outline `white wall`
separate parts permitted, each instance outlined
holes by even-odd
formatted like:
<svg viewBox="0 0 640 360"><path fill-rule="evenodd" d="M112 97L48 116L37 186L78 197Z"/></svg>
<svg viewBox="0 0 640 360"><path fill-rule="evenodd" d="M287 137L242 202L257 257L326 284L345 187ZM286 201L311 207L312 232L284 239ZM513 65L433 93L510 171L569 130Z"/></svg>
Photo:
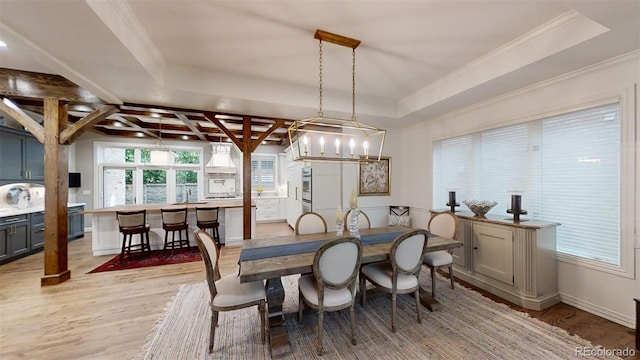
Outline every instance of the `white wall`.
<svg viewBox="0 0 640 360"><path fill-rule="evenodd" d="M424 227L427 221L428 209L432 208L432 143L436 140L532 120L586 106L612 98L619 98L622 105L621 113L623 122L623 160L628 159L626 171L621 190L624 205L620 212L623 218L622 241L628 251L630 262L627 275L615 274L558 259L558 281L562 301L629 327L634 327L634 298L640 298L640 234L633 231L640 232L640 192L634 189L640 189L640 129L637 112L640 97L637 86L640 81L640 53L635 52L496 98L432 119L402 130L401 143L412 145L401 147L400 156L394 157L402 162L399 168L401 174L400 187L394 185L393 190L401 192L401 200L410 207L414 225ZM562 219L546 219L562 223Z"/></svg>

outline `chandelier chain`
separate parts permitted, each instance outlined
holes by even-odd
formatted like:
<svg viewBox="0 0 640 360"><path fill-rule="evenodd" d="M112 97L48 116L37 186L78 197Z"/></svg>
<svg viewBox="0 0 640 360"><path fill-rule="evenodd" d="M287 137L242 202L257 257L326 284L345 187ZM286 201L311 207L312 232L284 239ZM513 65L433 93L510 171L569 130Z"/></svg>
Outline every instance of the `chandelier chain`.
<svg viewBox="0 0 640 360"><path fill-rule="evenodd" d="M323 96L323 91L322 87L323 83L322 78L322 40L319 40L319 109L318 116L322 117L323 115L322 106Z"/></svg>
<svg viewBox="0 0 640 360"><path fill-rule="evenodd" d="M355 75L355 48L353 48L352 51L352 120L354 121L356 120L355 109L355 88L356 84Z"/></svg>

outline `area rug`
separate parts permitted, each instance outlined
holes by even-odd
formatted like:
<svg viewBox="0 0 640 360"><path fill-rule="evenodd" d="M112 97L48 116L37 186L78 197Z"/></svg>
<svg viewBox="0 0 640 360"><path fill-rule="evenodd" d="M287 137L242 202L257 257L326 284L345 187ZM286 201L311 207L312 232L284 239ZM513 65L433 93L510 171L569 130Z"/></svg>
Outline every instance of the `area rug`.
<svg viewBox="0 0 640 360"><path fill-rule="evenodd" d="M198 247L191 247L172 250L172 251L154 250L148 253L139 253L133 254L129 257L125 256L121 262L118 254L103 264L88 272L89 273L95 273L107 271L123 270L162 265L175 264L198 261L202 260Z"/></svg>
<svg viewBox="0 0 640 360"><path fill-rule="evenodd" d="M443 305L436 313L421 308L422 324L417 324L414 299L408 295L399 295L397 305L397 333L391 333L391 303L388 294L367 298L366 307L356 306L356 333L357 345L351 345L349 333L350 325L348 311L324 313L324 352L322 358L316 354L317 330L317 313L306 314L300 324L297 319L297 275L282 278L286 294L283 307L293 353L284 359L523 359L575 359L578 349L587 348L595 349L589 342L560 329L493 301L472 290L459 286L451 290L446 279L439 279L438 298ZM182 286L150 334L148 342L141 350L135 359L270 359L268 346L260 343L259 319L257 307L220 313L213 354L208 354L208 343L210 316L208 289L205 282ZM421 284L428 289L429 274L423 270ZM579 356L583 358L599 359L604 357Z"/></svg>

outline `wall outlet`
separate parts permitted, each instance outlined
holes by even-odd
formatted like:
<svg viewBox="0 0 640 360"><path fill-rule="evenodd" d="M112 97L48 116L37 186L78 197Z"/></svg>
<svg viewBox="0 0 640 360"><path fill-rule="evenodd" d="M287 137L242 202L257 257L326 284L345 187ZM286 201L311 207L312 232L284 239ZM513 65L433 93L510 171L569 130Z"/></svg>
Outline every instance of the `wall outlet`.
<svg viewBox="0 0 640 360"><path fill-rule="evenodd" d="M82 190L82 195L91 195L91 191L89 190Z"/></svg>

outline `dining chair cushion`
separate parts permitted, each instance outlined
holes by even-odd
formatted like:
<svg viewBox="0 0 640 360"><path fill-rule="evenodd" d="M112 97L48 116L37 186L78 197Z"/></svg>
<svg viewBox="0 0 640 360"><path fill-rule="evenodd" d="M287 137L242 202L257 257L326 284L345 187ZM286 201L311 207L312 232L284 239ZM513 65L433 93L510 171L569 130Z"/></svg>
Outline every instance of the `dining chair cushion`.
<svg viewBox="0 0 640 360"><path fill-rule="evenodd" d="M300 276L298 283L299 289L303 296L311 303L316 306L319 306L318 291L318 286L314 275L311 274L307 275ZM324 288L324 307L330 307L348 304L353 300L351 293L348 288L336 289Z"/></svg>
<svg viewBox="0 0 640 360"><path fill-rule="evenodd" d="M425 254L423 258L423 262L428 265L436 267L440 266L447 265L453 262L453 257L449 252L444 250L439 251L431 252Z"/></svg>
<svg viewBox="0 0 640 360"><path fill-rule="evenodd" d="M265 298L265 287L263 281L256 281L244 283L240 283L239 277L235 275L229 275L223 277L215 282L218 293L216 295L213 300L213 305L221 307L228 307L260 300Z"/></svg>
<svg viewBox="0 0 640 360"><path fill-rule="evenodd" d="M393 270L390 262L384 262L380 263L375 263L364 266L361 268L361 272L371 280L384 287L391 289L392 287L392 276ZM397 288L399 290L412 288L418 285L418 279L413 275L399 273L398 276Z"/></svg>

